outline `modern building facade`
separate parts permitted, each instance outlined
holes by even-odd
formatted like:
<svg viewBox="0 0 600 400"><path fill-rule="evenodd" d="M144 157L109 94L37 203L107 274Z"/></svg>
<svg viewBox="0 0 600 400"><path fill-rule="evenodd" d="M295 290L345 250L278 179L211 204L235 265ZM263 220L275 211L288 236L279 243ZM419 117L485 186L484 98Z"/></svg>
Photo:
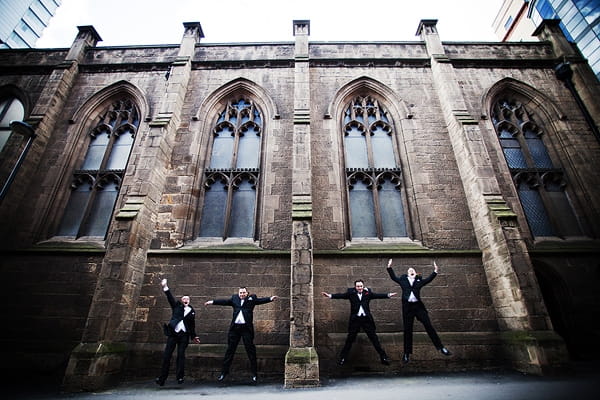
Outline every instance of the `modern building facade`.
<svg viewBox="0 0 600 400"><path fill-rule="evenodd" d="M588 61L596 75L600 80L600 1L596 0L505 0L493 24L495 32L502 41L536 40L534 32L544 19L559 19L561 28L566 37L577 45L582 54Z"/></svg>
<svg viewBox="0 0 600 400"><path fill-rule="evenodd" d="M203 343L188 347L188 376L197 379L213 379L219 374L231 314L199 305L207 300L232 295L241 284L260 296L277 295L279 300L260 307L254 314L261 377L280 380L287 388L313 386L324 376L506 368L541 374L577 359L597 357L599 296L600 163L598 81L586 62L553 20L538 27L539 42L442 42L435 20L421 20L414 42L310 42L310 21L294 21L291 42L205 44L200 23L185 23L180 45L102 47L95 28L83 25L70 48L0 50L0 105L18 119L7 118L6 140L0 155L0 180L7 189L0 203L0 271L4 283L2 313L12 317L0 335L3 373L54 372L66 390L95 390L126 379L155 378L164 343L161 325L171 314L159 284L164 277L177 296L189 294L198 312L197 330ZM372 304L382 344L394 362L386 367L361 336L342 369L335 362L346 336L349 304L324 299L319 293L344 291L360 278L376 293L398 290L384 268L391 257L398 274L411 267L426 275L437 261L441 274L423 290L433 323L453 356L448 358L436 351L422 329L415 333L415 350L409 366L401 367L402 341L401 303L395 297ZM233 369L247 371L245 357L237 357Z"/></svg>
<svg viewBox="0 0 600 400"><path fill-rule="evenodd" d="M2 0L0 7L0 49L5 48L33 48L36 42L39 38L51 19L55 14L57 9L61 4L61 0Z"/></svg>

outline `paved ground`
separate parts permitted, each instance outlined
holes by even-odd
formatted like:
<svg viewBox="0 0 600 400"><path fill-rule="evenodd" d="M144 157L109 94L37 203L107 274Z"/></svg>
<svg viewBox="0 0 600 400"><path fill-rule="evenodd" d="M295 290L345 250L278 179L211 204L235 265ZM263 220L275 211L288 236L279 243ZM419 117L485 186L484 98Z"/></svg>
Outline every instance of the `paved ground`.
<svg viewBox="0 0 600 400"><path fill-rule="evenodd" d="M46 400L63 399L86 400L127 400L158 399L197 400L201 398L224 400L310 400L315 399L338 400L385 400L389 399L426 400L462 399L485 400L600 400L600 370L588 369L576 371L556 377L541 377L521 374L513 371L491 372L481 372L385 377L354 377L324 380L320 388L287 390L282 388L282 382L263 382L254 387L241 382L229 382L223 385L212 382L187 382L180 386L173 381L167 381L164 387L158 387L152 382L130 382L110 390L92 393L64 394L53 388L32 385L15 387L3 392L3 398L25 400Z"/></svg>

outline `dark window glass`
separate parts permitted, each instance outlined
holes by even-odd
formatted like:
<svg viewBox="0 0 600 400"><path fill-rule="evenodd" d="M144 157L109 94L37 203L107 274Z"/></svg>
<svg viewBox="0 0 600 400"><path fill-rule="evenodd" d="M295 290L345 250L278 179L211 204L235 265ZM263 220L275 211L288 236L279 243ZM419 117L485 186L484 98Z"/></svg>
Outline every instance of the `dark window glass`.
<svg viewBox="0 0 600 400"><path fill-rule="evenodd" d="M209 167L206 171L205 194L198 237L220 237L224 239L231 237L254 238L256 193L260 164L262 128L262 118L260 112L253 102L246 99L239 99L228 103L217 119L214 133Z"/></svg>
<svg viewBox="0 0 600 400"><path fill-rule="evenodd" d="M130 100L126 99L116 100L100 117L97 125L91 130L88 148L80 168L74 172L71 194L58 229L57 234L62 236L83 237L81 236L105 237L119 191L120 184L123 178L139 122L139 112Z"/></svg>
<svg viewBox="0 0 600 400"><path fill-rule="evenodd" d="M525 130L524 135L526 140L527 146L531 154L534 164L536 168L553 168L552 162L545 146L541 139L537 134L530 130Z"/></svg>
<svg viewBox="0 0 600 400"><path fill-rule="evenodd" d="M544 140L544 133L535 120L536 116L530 112L519 102L509 99L502 99L495 104L492 113L492 119L496 127L500 144L517 189L522 207L532 234L537 237L546 236L575 236L583 234L566 192L568 186L564 176L564 172L553 162Z"/></svg>
<svg viewBox="0 0 600 400"><path fill-rule="evenodd" d="M531 188L526 184L522 184L519 188L519 197L528 222L534 236L554 236L554 232L551 225L549 217L547 213L541 197L538 191Z"/></svg>
<svg viewBox="0 0 600 400"><path fill-rule="evenodd" d="M94 201L90 208L90 215L82 229L81 236L94 236L101 237L105 236L107 230L119 189L118 183L114 181L108 181L96 188Z"/></svg>
<svg viewBox="0 0 600 400"><path fill-rule="evenodd" d="M62 236L72 236L76 237L84 217L84 213L86 212L86 206L91 195L93 183L90 176L89 181L85 180L76 184L72 191L60 226L57 233Z"/></svg>

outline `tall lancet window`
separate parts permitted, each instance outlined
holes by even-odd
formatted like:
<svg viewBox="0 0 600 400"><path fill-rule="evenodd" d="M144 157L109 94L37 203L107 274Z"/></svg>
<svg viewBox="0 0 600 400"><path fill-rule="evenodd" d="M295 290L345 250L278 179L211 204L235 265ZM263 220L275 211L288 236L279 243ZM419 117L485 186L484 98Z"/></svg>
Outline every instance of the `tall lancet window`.
<svg viewBox="0 0 600 400"><path fill-rule="evenodd" d="M212 148L209 165L205 173L204 188L205 192L199 232L199 237L240 238L254 238L255 232L256 198L260 164L261 140L263 125L261 113L254 103L246 99L242 98L228 103L217 119L213 132Z"/></svg>
<svg viewBox="0 0 600 400"><path fill-rule="evenodd" d="M10 126L11 121L22 121L24 117L24 108L22 103L14 97L8 97L0 99L0 150L1 152L12 133Z"/></svg>
<svg viewBox="0 0 600 400"><path fill-rule="evenodd" d="M346 176L351 238L378 238L382 240L387 237L407 237L407 230L402 195L402 178L400 166L394 149L393 128L386 112L376 100L369 96L355 98L345 110L343 122Z"/></svg>
<svg viewBox="0 0 600 400"><path fill-rule="evenodd" d="M527 110L520 102L510 98L503 98L493 105L492 118L501 146L531 232L536 237L560 236L580 236L582 232L568 197L568 189L569 185L565 173L557 161L553 160L544 141L546 135L543 129L537 124L535 115Z"/></svg>
<svg viewBox="0 0 600 400"><path fill-rule="evenodd" d="M79 169L74 172L71 187L70 197L58 231L58 235L74 237L105 237L128 161L139 123L139 112L133 103L127 99L121 99L113 102L100 116L96 125L89 133L90 141L85 157Z"/></svg>

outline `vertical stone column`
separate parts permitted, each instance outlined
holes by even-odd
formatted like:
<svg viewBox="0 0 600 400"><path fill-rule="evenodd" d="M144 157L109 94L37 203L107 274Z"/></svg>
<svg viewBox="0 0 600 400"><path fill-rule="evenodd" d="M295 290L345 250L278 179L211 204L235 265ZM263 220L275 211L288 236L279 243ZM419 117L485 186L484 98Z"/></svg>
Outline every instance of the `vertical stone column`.
<svg viewBox="0 0 600 400"><path fill-rule="evenodd" d="M436 29L437 20L422 20L417 33L425 43L430 57L434 84L448 129L449 138L454 152L479 246L483 253L483 264L505 346L507 357L518 370L535 373L542 373L544 368L564 357L564 345L556 347L557 342L561 343L560 338L552 330L551 324L543 302L526 245L517 226L516 214L510 209L503 197L486 149L478 122L468 112L465 100L458 84L455 70L444 50Z"/></svg>
<svg viewBox="0 0 600 400"><path fill-rule="evenodd" d="M63 388L68 391L97 390L117 383L127 360L138 301L144 278L147 254L153 234L153 228L166 178L174 140L181 116L184 100L191 74L191 62L196 44L202 36L200 23L184 23L185 30L178 55L171 67L166 91L159 104L158 112L151 122L140 126L138 137L146 137L144 144L136 142L128 167L129 173L124 178L118 203L124 205L116 214L107 238L107 248L81 342L71 354L63 382Z"/></svg>
<svg viewBox="0 0 600 400"><path fill-rule="evenodd" d="M284 387L289 388L312 387L319 385L319 371L318 356L314 347L314 308L313 275L312 210L311 177L310 95L310 85L308 41L310 22L305 20L294 20L295 48L293 140L292 205L292 219L293 223L291 249L290 322L290 346L285 359L285 378Z"/></svg>

